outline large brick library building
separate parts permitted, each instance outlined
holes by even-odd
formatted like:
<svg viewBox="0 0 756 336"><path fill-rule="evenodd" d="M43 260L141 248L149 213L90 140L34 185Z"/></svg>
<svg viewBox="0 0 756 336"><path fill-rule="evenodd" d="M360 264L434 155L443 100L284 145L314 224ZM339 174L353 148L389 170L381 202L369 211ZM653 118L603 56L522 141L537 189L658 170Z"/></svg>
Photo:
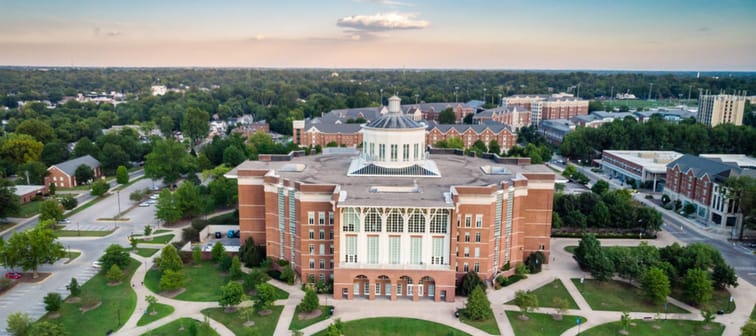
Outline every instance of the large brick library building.
<svg viewBox="0 0 756 336"><path fill-rule="evenodd" d="M241 240L252 237L256 243L264 243L269 257L288 260L304 282L333 279L335 299L414 300L455 301L455 284L468 271L477 271L483 280L495 277L506 263L517 265L533 252L540 251L549 257L554 174L543 165L502 164L486 159L448 154L430 154L426 149L426 127L401 112L398 97L389 99L389 113L362 126L362 150L338 148L320 155L298 157L284 161L246 161L228 173L229 177L238 179Z"/></svg>

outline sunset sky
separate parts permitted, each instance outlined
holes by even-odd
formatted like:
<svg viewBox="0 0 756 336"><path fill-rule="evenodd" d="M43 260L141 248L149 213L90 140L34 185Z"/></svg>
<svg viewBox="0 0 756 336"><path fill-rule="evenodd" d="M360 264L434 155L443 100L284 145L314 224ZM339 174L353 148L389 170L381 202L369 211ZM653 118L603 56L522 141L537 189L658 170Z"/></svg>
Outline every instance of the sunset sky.
<svg viewBox="0 0 756 336"><path fill-rule="evenodd" d="M595 0L536 0L524 1L369 0L186 1L140 0L118 1L0 0L0 65L87 66L183 66L260 67L536 69L616 69L639 70L756 70L756 0L635 0L631 1Z"/></svg>

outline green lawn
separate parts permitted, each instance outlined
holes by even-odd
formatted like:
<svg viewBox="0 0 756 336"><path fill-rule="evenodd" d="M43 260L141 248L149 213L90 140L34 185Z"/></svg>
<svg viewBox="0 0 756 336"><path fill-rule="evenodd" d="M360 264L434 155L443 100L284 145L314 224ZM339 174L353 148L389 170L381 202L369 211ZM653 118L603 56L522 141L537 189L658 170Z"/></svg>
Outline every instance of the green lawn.
<svg viewBox="0 0 756 336"><path fill-rule="evenodd" d="M567 246L563 249L567 252L571 254L575 254L575 250L576 250L578 246L570 245L572 246Z"/></svg>
<svg viewBox="0 0 756 336"><path fill-rule="evenodd" d="M718 323L714 323L710 324L711 330L705 330L702 326L702 321L672 320L660 320L654 321L632 320L637 325L628 327L629 335L645 335L686 336L692 335L701 336L718 336L722 334L725 327ZM616 321L600 325L590 329L581 332L581 335L590 336L603 336L620 335L620 322ZM653 328L657 325L659 329Z"/></svg>
<svg viewBox="0 0 756 336"><path fill-rule="evenodd" d="M467 318L464 311L466 309L459 309L460 316L459 320L464 323L493 335L500 335L500 331L497 323L495 319L491 318L487 320L479 321L472 320Z"/></svg>
<svg viewBox="0 0 756 336"><path fill-rule="evenodd" d="M259 335L273 335L279 318L284 306L274 306L271 308L272 314L265 316L261 316L253 312L250 313L249 320L255 322L254 326L250 327L245 327L243 324L247 321L243 314L239 311L231 313L226 313L223 308L208 308L201 311L202 313L219 322L231 330L236 335L244 335L245 331L251 329L257 330Z"/></svg>
<svg viewBox="0 0 756 336"><path fill-rule="evenodd" d="M703 310L708 310L712 312L715 312L721 309L726 313L730 313L734 311L736 307L735 302L730 303L729 299L731 295L727 290L713 290L711 300L698 307ZM674 298L687 303L687 300L684 299L684 294L682 288L673 287L670 296Z"/></svg>
<svg viewBox="0 0 756 336"><path fill-rule="evenodd" d="M288 299L289 295L289 293L277 287L273 286L271 286L275 288L275 294L276 300L283 300Z"/></svg>
<svg viewBox="0 0 756 336"><path fill-rule="evenodd" d="M328 319L330 316L330 309L334 306L324 306L320 306L321 313L319 316L305 320L301 320L298 318L300 311L298 306L296 309L289 328L291 330L300 330L318 322Z"/></svg>
<svg viewBox="0 0 756 336"><path fill-rule="evenodd" d="M64 264L67 264L71 262L77 258L81 255L81 252L77 251L70 251L65 253L67 254L62 258L65 259Z"/></svg>
<svg viewBox="0 0 756 336"><path fill-rule="evenodd" d="M559 297L565 299L569 304L568 309L577 309L579 308L564 286L560 279L556 279L550 283L530 292L536 295L540 307L555 307L552 303L553 298ZM505 303L515 305L514 300Z"/></svg>
<svg viewBox="0 0 756 336"><path fill-rule="evenodd" d="M83 313L79 310L81 303L63 303L60 317L51 321L59 323L72 335L103 335L109 330L118 330L128 319L136 307L136 295L129 284L131 276L141 263L131 258L131 262L124 272L129 276L118 286L109 286L103 274L97 274L82 286L82 296L93 295L100 299L101 305L95 309Z"/></svg>
<svg viewBox="0 0 756 336"><path fill-rule="evenodd" d="M184 282L186 290L173 299L191 301L213 302L219 300L219 288L230 280L230 277L221 275L217 264L209 262L202 262L199 266L189 265L184 266L185 281ZM160 293L159 283L161 272L155 269L150 269L145 276L145 285L149 289L156 293Z"/></svg>
<svg viewBox="0 0 756 336"><path fill-rule="evenodd" d="M580 279L571 279L593 310L619 311L644 312L665 312L664 305L657 305L650 303L643 298L642 290L624 282L612 280L602 282L592 279L585 279L585 284L580 284ZM688 311L669 303L668 308L668 313L688 313Z"/></svg>
<svg viewBox="0 0 756 336"><path fill-rule="evenodd" d="M20 206L20 210L17 216L19 217L28 218L33 216L39 214L40 207L43 202L42 200L37 200L39 201L32 201L27 203Z"/></svg>
<svg viewBox="0 0 756 336"><path fill-rule="evenodd" d="M750 320L756 320L756 304L755 304L750 315Z"/></svg>
<svg viewBox="0 0 756 336"><path fill-rule="evenodd" d="M529 318L526 322L518 318L522 313L518 311L507 311L506 315L511 324L516 336L522 336L560 335L565 331L575 326L578 316L567 315L563 315L562 320L558 321L554 320L551 314L529 313L524 314ZM588 320L581 316L581 324Z"/></svg>
<svg viewBox="0 0 756 336"><path fill-rule="evenodd" d="M138 244L139 243L148 243L165 244L169 242L175 235L174 234L170 234L168 235L160 236L151 238L150 240L144 239L146 238L137 239Z"/></svg>
<svg viewBox="0 0 756 336"><path fill-rule="evenodd" d="M76 230L54 230L54 234L59 237L79 237L77 236L86 237L102 237L110 234L115 230L102 231L98 231Z"/></svg>
<svg viewBox="0 0 756 336"><path fill-rule="evenodd" d="M182 318L173 321L167 324L141 335L144 336L191 336L190 327L194 323L198 328L201 322L190 318ZM210 336L219 335L217 332L213 331ZM181 331L178 330L183 326L185 328Z"/></svg>
<svg viewBox="0 0 756 336"><path fill-rule="evenodd" d="M343 322L344 329L342 334L347 335L374 336L403 336L407 335L420 336L433 336L442 335L447 336L470 335L457 329L440 324L434 322L408 318L370 318ZM316 336L325 336L326 332L324 330L314 334Z"/></svg>
<svg viewBox="0 0 756 336"><path fill-rule="evenodd" d="M140 256L147 258L151 257L159 251L161 249L153 248L139 248L139 247L135 249L137 250L131 250L131 251Z"/></svg>
<svg viewBox="0 0 756 336"><path fill-rule="evenodd" d="M155 235L153 234L158 234L172 232L172 230L162 229L160 229L155 231L151 234Z"/></svg>
<svg viewBox="0 0 756 336"><path fill-rule="evenodd" d="M137 323L137 326L141 326L146 325L152 322L160 319L174 312L174 307L164 304L158 303L150 304L146 312L140 312L143 314ZM150 315L153 311L157 313L154 315Z"/></svg>

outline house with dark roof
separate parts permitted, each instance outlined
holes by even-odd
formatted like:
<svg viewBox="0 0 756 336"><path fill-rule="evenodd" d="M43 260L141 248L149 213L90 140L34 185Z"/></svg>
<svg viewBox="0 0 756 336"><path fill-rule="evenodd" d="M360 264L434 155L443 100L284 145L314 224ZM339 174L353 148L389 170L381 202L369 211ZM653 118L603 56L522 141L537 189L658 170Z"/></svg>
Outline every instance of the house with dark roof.
<svg viewBox="0 0 756 336"><path fill-rule="evenodd" d="M71 188L89 181L77 181L75 175L76 170L79 166L84 165L92 169L93 173L93 180L102 177L101 165L99 161L90 155L87 155L50 166L47 170L49 173L47 177L45 177L45 186L49 186L52 184L59 188Z"/></svg>
<svg viewBox="0 0 756 336"><path fill-rule="evenodd" d="M673 201L680 201L683 205L690 204L694 205L695 211L692 215L698 220L708 224L712 224L725 229L739 232L742 224L742 216L738 206L739 200L729 195L726 183L728 178L744 175L756 177L756 170L738 166L737 163L725 162L703 157L686 154L667 164L667 174L664 192Z"/></svg>

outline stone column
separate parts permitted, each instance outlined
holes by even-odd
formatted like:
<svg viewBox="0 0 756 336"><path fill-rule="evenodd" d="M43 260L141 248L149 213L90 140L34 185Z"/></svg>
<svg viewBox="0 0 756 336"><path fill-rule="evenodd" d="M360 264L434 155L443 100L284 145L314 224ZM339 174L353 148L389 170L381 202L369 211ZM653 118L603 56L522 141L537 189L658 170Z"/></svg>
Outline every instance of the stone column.
<svg viewBox="0 0 756 336"><path fill-rule="evenodd" d="M389 282L392 284L391 287L390 299L391 301L395 301L397 300L396 291L397 286L396 288L398 282Z"/></svg>
<svg viewBox="0 0 756 336"><path fill-rule="evenodd" d="M368 285L368 292L369 290L368 297L370 301L375 300L375 290L372 286ZM378 285L377 282L373 282L373 283L376 287ZM370 283L368 279L368 284Z"/></svg>

